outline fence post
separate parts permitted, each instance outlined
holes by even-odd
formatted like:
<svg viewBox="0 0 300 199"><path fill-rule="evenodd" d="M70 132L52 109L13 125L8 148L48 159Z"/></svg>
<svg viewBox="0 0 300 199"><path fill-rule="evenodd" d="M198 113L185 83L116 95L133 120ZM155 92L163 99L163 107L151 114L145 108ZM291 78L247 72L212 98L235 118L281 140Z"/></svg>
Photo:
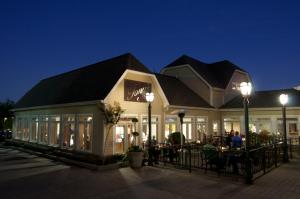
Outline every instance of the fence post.
<svg viewBox="0 0 300 199"><path fill-rule="evenodd" d="M300 156L300 135L298 138L298 153Z"/></svg>
<svg viewBox="0 0 300 199"><path fill-rule="evenodd" d="M290 159L293 159L292 148L292 140L291 137L289 141L290 155Z"/></svg>
<svg viewBox="0 0 300 199"><path fill-rule="evenodd" d="M274 147L274 155L275 163L275 167L277 167L277 147L275 142Z"/></svg>
<svg viewBox="0 0 300 199"><path fill-rule="evenodd" d="M191 148L189 145L188 149L189 155L189 173L191 173L192 164L191 166L192 159L191 161L192 158L191 155Z"/></svg>
<svg viewBox="0 0 300 199"><path fill-rule="evenodd" d="M263 156L262 154L263 160L263 171L265 175L266 172L266 149L264 146L262 150Z"/></svg>

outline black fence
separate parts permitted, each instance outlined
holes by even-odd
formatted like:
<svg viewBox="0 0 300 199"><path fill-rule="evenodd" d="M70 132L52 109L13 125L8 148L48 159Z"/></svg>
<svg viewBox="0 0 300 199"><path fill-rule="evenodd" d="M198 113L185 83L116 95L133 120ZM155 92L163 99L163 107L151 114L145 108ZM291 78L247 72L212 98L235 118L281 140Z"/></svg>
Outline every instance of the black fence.
<svg viewBox="0 0 300 199"><path fill-rule="evenodd" d="M221 145L216 147L219 150L207 150L203 145L195 144L186 144L182 147L178 146L173 146L165 144L162 144L156 148L156 153L155 158L157 162L167 167L171 166L180 169L184 169L190 172L197 169L202 169L205 173L208 172L214 173L218 175L233 175L241 177L246 177L245 165L246 157L246 153L245 149L230 149ZM252 147L249 151L249 153L251 176L252 181L279 166L283 163L284 147L282 140L273 140L275 141L262 144L260 146ZM300 155L300 138L288 139L288 150L289 158L291 159L296 155Z"/></svg>

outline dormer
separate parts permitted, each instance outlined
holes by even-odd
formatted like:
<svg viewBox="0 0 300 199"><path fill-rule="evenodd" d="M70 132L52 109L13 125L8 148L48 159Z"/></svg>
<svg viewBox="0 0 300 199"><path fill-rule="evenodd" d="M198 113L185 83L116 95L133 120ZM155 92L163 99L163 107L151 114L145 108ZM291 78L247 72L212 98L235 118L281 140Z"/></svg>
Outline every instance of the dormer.
<svg viewBox="0 0 300 199"><path fill-rule="evenodd" d="M226 60L213 63L209 64L205 63L193 58L186 55L183 55L177 59L173 62L169 64L161 70L162 74L170 75L178 78L184 83L191 89L205 100L212 106L217 107L221 106L228 101L238 94L236 91L232 90L232 83L234 82L251 81L248 73L239 67L232 63Z"/></svg>

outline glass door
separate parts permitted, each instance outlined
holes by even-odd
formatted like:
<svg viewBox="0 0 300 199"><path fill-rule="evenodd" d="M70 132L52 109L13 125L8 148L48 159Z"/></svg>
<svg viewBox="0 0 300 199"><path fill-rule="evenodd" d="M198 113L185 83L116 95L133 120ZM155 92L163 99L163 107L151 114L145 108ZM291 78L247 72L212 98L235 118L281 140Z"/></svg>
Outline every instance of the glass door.
<svg viewBox="0 0 300 199"><path fill-rule="evenodd" d="M114 153L117 154L121 154L126 152L129 146L131 146L133 141L132 131L133 129L133 125L131 124L126 123L124 124L120 124L116 125L115 129L114 142Z"/></svg>

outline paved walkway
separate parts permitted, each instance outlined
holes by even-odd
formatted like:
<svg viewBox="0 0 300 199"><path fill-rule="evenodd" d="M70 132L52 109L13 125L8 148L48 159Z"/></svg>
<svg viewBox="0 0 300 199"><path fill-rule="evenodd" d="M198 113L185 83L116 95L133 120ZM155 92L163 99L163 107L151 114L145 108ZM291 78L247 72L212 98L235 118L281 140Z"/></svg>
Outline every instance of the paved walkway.
<svg viewBox="0 0 300 199"><path fill-rule="evenodd" d="M300 158L298 157L292 160L289 164L285 164L255 181L254 185L245 185L242 180L231 178L220 178L215 175L204 174L204 172L194 172L190 174L186 171L175 170L147 167L137 170L126 168L104 171L94 171L69 165L32 155L12 149L0 148L0 198L36 199L37 198L102 198L169 198L211 198L256 199L278 198L287 199L300 198Z"/></svg>

